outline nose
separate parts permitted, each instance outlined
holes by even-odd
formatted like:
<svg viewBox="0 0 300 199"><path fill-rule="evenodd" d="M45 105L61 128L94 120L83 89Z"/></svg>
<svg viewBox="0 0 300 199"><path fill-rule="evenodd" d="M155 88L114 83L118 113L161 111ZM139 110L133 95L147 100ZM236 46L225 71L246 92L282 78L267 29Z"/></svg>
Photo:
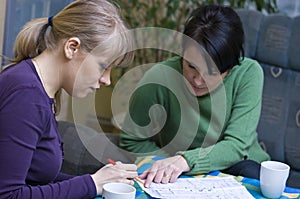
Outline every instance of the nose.
<svg viewBox="0 0 300 199"><path fill-rule="evenodd" d="M109 86L111 83L110 76L110 72L109 71L105 71L101 76L99 80L100 85L102 85Z"/></svg>
<svg viewBox="0 0 300 199"><path fill-rule="evenodd" d="M193 75L193 79L195 86L197 86L198 87L203 85L204 83L205 85L205 81L203 77L198 73Z"/></svg>

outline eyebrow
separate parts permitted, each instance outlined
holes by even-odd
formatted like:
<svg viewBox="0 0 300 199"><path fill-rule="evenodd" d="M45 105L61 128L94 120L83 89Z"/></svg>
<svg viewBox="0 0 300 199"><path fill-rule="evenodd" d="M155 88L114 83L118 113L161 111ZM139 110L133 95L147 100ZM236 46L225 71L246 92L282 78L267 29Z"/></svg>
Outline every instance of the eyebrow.
<svg viewBox="0 0 300 199"><path fill-rule="evenodd" d="M189 65L195 67L193 68L198 68L197 64L192 63L186 60L186 61L188 64Z"/></svg>
<svg viewBox="0 0 300 199"><path fill-rule="evenodd" d="M99 64L102 69L106 69L110 67L109 66L108 64L99 63Z"/></svg>
<svg viewBox="0 0 300 199"><path fill-rule="evenodd" d="M217 71L219 70L215 70L207 66L206 69L207 67L207 71L209 75L216 75L221 74ZM200 70L198 66L195 64L188 61L187 60L188 65L194 67L192 68L199 69Z"/></svg>
<svg viewBox="0 0 300 199"><path fill-rule="evenodd" d="M120 59L120 60L117 65L116 63L116 66L121 66L125 59L126 55L123 55L122 59Z"/></svg>

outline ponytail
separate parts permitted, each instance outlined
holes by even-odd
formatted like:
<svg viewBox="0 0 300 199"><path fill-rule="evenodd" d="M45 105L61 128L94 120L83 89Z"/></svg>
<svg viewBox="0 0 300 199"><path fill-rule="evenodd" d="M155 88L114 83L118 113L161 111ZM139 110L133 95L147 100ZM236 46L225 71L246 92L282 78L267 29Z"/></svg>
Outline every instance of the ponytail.
<svg viewBox="0 0 300 199"><path fill-rule="evenodd" d="M133 52L131 52L133 47L133 40L128 32L128 30L117 9L113 4L105 0L76 0L62 10L53 17L45 18L40 18L34 19L26 24L17 36L14 47L14 59L8 59L10 62L17 63L24 59L33 58L39 55L46 49L54 50L59 41L75 36L81 40L81 48L87 52L91 52L96 47L100 45L104 47L103 51L108 50L112 52L117 56L124 55L121 65L125 65L131 62L133 57Z"/></svg>
<svg viewBox="0 0 300 199"><path fill-rule="evenodd" d="M48 24L48 19L46 18L37 18L27 23L19 33L16 38L16 39L13 52L14 52L14 58L12 59L8 59L10 62L17 63L25 59L36 57L38 55L44 50L46 49L45 38L45 34L49 25Z"/></svg>

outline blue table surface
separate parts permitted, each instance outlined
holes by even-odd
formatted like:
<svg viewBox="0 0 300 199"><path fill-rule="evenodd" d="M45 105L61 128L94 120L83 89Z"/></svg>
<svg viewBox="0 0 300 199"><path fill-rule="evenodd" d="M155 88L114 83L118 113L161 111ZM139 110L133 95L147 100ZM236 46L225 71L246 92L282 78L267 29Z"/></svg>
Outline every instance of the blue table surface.
<svg viewBox="0 0 300 199"><path fill-rule="evenodd" d="M252 196L257 199L264 199L265 197L261 195L260 188L260 184L259 180L250 178L242 177L236 177L236 179L242 183L247 189ZM282 195L279 199L285 199L298 198L300 199L300 189L296 188L288 187L286 187L283 194ZM140 165L138 165L138 173L140 174L145 170L150 167L153 161L164 158L160 156L155 156L150 159L152 160L147 162ZM136 199L153 199L152 197L147 194L141 189L137 183L135 183L134 186L136 189ZM226 174L224 174L219 171L213 171L206 175L203 175L203 177L217 176L221 176L224 175L229 176ZM194 176L187 176L183 175L179 178L192 177ZM95 197L98 199L101 199L100 195L99 197Z"/></svg>

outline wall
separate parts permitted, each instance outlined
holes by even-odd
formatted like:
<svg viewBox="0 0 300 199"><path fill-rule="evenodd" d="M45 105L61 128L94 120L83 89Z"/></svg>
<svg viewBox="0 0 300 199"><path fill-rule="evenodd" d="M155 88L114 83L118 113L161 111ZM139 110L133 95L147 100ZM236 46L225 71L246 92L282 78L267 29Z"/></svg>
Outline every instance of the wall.
<svg viewBox="0 0 300 199"><path fill-rule="evenodd" d="M300 0L277 0L277 3L279 11L288 15L289 16L293 17L299 15L300 15Z"/></svg>
<svg viewBox="0 0 300 199"><path fill-rule="evenodd" d="M2 56L3 48L3 44L4 34L5 18L5 14L6 14L5 10L6 6L6 1L8 0L0 0L0 6L1 4L0 11L0 53ZM0 59L0 67L2 64L2 59Z"/></svg>

